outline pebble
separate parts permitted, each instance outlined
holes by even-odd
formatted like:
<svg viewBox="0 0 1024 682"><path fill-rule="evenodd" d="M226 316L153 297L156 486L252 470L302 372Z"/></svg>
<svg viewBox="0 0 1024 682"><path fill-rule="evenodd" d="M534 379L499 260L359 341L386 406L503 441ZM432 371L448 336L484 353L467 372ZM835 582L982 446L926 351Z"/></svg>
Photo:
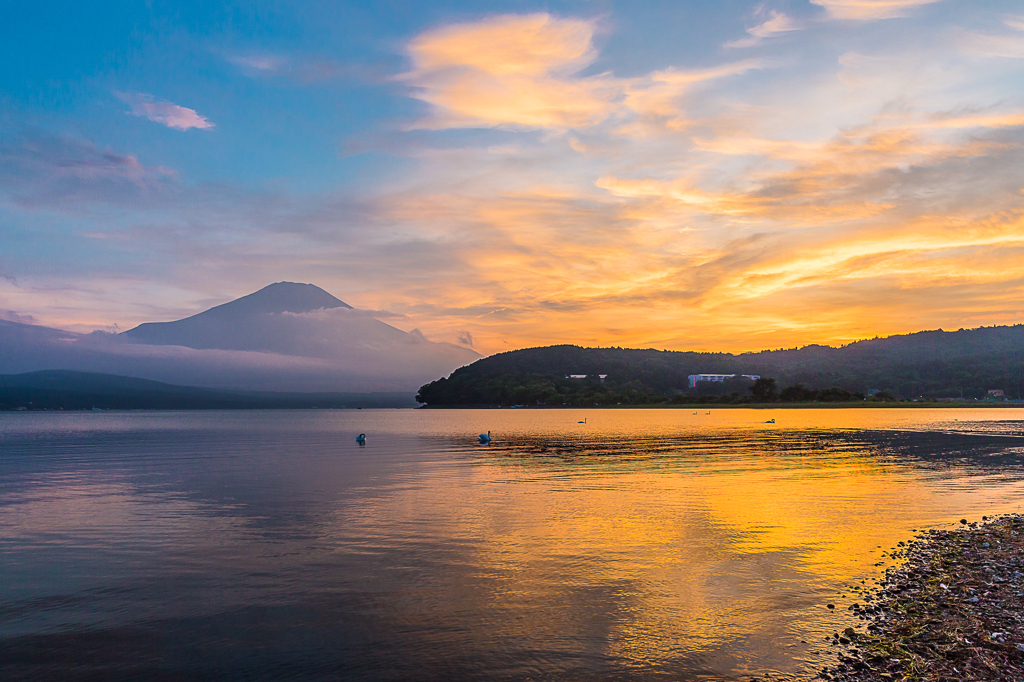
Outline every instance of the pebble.
<svg viewBox="0 0 1024 682"><path fill-rule="evenodd" d="M833 636L835 663L822 669L817 678L838 682L862 682L882 680L959 681L1024 681L1024 644L1009 644L1024 641L1024 594L1019 587L1024 575L1024 538L1018 531L1024 529L1024 515L1014 514L984 519L983 525L962 519L959 530L930 530L908 543L901 543L891 557L904 563L887 569L874 593L860 592L867 605L853 604L849 610L866 622L863 633L849 628Z"/></svg>

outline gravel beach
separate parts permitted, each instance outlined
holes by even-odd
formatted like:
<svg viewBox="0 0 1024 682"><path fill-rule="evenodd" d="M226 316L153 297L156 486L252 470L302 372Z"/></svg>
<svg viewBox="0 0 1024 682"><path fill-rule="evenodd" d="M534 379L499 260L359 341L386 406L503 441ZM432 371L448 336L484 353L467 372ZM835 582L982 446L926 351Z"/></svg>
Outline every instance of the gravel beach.
<svg viewBox="0 0 1024 682"><path fill-rule="evenodd" d="M972 523L962 519L960 529L945 531L930 530L898 548L891 556L904 561L899 567L888 570L877 591L865 593L864 602L849 607L864 623L864 627L833 633L838 652L836 662L821 671L817 679L838 681L893 681L1024 680L1024 516L1014 514Z"/></svg>

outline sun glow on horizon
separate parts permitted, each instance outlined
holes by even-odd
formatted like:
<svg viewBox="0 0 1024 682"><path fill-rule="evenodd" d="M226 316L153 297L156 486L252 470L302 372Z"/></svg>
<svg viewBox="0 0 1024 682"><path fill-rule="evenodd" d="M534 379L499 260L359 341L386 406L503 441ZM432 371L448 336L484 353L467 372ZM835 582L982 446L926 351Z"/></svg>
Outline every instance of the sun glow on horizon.
<svg viewBox="0 0 1024 682"><path fill-rule="evenodd" d="M757 5L738 15L686 4L660 27L657 14L596 13L588 6L412 18L400 32L359 44L391 65L372 69L356 55L328 56L339 46L300 22L324 57L298 43L275 49L255 32L237 46L215 29L205 38L212 79L174 91L117 70L103 73L108 85L57 123L30 127L22 106L0 147L0 219L12 250L0 255L0 313L74 330L182 318L282 279L315 283L359 308L392 311L387 323L441 341L471 344L481 353L560 343L695 350L747 351L849 341L908 332L1021 322L1024 291L1024 100L1024 21L998 5L970 8L929 0L816 0L802 9ZM676 23L698 47L659 39ZM152 50L168 49L159 35Z"/></svg>

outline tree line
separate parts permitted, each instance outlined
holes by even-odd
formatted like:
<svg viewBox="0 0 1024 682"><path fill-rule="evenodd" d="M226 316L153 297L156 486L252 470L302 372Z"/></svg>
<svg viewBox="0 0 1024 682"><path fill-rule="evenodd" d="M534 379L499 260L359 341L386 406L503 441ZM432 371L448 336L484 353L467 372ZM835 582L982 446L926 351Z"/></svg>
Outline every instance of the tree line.
<svg viewBox="0 0 1024 682"><path fill-rule="evenodd" d="M1007 399L1024 399L1024 324L947 332L941 330L860 341L836 348L818 345L741 354L612 348L587 348L565 345L511 351L484 358L420 388L417 399L430 405L636 405L669 403L818 402L844 402L860 400L982 399L993 389L1003 391ZM769 399L755 396L740 379L690 387L688 375L705 373L750 374L774 378L777 387Z"/></svg>
<svg viewBox="0 0 1024 682"><path fill-rule="evenodd" d="M419 402L435 405L561 406L666 405L695 404L731 404L794 403L889 402L898 400L889 393L881 392L871 396L837 387L813 389L797 384L779 390L775 378L760 378L744 389L713 392L678 392L668 395L652 388L637 380L622 382L612 380L559 378L535 374L505 374L500 376L442 379L423 386L416 397Z"/></svg>

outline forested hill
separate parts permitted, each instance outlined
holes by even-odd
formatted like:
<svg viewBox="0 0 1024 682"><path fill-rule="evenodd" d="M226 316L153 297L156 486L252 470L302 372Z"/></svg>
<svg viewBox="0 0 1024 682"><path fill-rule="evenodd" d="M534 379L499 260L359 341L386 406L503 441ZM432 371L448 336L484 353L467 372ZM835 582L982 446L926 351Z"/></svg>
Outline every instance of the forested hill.
<svg viewBox="0 0 1024 682"><path fill-rule="evenodd" d="M1021 399L1024 386L1024 324L947 332L940 330L859 341L839 348L817 345L794 349L739 354L665 351L649 349L593 348L564 345L510 351L481 359L421 388L417 399L430 405L540 404L639 404L733 393L747 397L749 382L739 379L721 384L699 384L695 390L689 387L688 375L701 373L754 374L775 379L779 388L800 385L808 389L838 388L844 391L868 394L878 390L900 398L984 398L992 388L1002 390L1009 399ZM569 375L588 375L584 380Z"/></svg>

